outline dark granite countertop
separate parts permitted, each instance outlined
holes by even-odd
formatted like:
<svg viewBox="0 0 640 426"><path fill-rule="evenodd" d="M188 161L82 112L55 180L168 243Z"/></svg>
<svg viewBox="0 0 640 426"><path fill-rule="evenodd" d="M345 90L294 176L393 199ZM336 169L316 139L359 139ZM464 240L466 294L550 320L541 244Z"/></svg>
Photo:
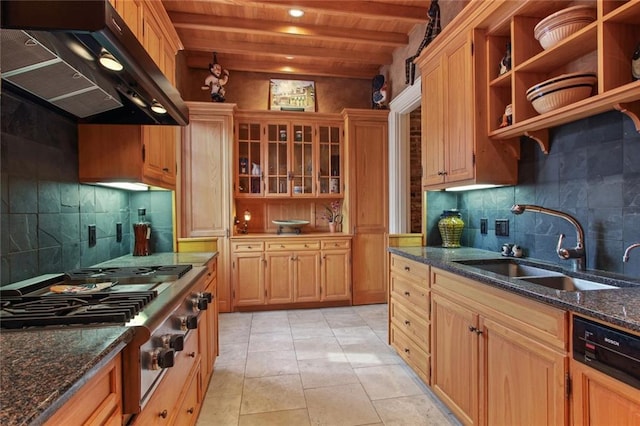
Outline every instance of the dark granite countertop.
<svg viewBox="0 0 640 426"><path fill-rule="evenodd" d="M9 426L42 424L74 395L82 385L98 371L130 341L134 333L134 328L122 326L101 326L99 327L85 327L15 330L2 330L0 336L0 424ZM192 253L158 253L147 256L136 256L128 255L95 265L93 267L114 266L150 266L174 264L192 264L194 268L203 266L212 258L217 256L217 252L196 252ZM35 277L33 281L55 275L50 274L45 276Z"/></svg>
<svg viewBox="0 0 640 426"><path fill-rule="evenodd" d="M555 265L528 259L515 259L516 262L534 265L541 265L566 275L618 286L619 288L614 289L583 291L562 291L549 288L475 268L471 265L466 265L455 262L469 260L505 259L500 254L484 250L469 248L446 249L439 247L389 247L389 252L426 264L434 266L489 285L500 288L564 309L589 316L636 331L640 333L640 280L610 274L600 271L587 271L583 273L572 272Z"/></svg>
<svg viewBox="0 0 640 426"><path fill-rule="evenodd" d="M109 361L122 350L133 334L133 329L121 326L105 327L75 328L17 331L2 331L0 338L1 363L0 368L0 424L9 426L42 424L71 398L83 384L91 378Z"/></svg>

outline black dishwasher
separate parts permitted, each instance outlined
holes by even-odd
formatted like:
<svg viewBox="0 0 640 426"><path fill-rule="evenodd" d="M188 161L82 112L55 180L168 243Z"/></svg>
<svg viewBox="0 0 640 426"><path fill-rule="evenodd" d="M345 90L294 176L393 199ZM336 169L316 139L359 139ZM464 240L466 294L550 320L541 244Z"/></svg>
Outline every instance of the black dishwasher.
<svg viewBox="0 0 640 426"><path fill-rule="evenodd" d="M634 387L640 389L640 337L579 317L573 316L573 358L578 361Z"/></svg>

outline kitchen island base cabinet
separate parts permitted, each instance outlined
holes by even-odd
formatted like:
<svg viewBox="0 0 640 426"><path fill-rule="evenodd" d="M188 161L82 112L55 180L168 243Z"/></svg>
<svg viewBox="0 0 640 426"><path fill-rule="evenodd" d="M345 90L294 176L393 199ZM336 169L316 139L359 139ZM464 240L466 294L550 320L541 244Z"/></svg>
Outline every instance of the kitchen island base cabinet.
<svg viewBox="0 0 640 426"><path fill-rule="evenodd" d="M432 360L433 364L432 385L434 392L464 424L497 425L517 424L538 425L567 425L569 418L567 384L569 361L567 350L568 317L566 312L439 269L432 268Z"/></svg>
<svg viewBox="0 0 640 426"><path fill-rule="evenodd" d="M640 424L640 390L619 381L605 374L571 359L573 420L574 426L630 426Z"/></svg>
<svg viewBox="0 0 640 426"><path fill-rule="evenodd" d="M123 421L122 398L121 356L119 353L110 361L92 378L59 410L44 424L48 426L79 424L88 425L98 424L103 425L121 425Z"/></svg>

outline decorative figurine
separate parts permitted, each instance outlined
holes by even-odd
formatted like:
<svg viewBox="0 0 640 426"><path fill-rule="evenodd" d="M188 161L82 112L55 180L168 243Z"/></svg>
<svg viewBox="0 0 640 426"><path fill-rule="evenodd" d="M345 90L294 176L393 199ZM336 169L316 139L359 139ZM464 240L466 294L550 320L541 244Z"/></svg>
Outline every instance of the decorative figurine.
<svg viewBox="0 0 640 426"><path fill-rule="evenodd" d="M639 42L632 57L632 75L634 80L640 80L640 44Z"/></svg>
<svg viewBox="0 0 640 426"><path fill-rule="evenodd" d="M372 81L372 109L387 109L386 101L387 99L387 87L384 75L376 75Z"/></svg>
<svg viewBox="0 0 640 426"><path fill-rule="evenodd" d="M499 74L500 75L502 75L506 73L511 70L511 45L509 41L506 45L506 51L500 63Z"/></svg>
<svg viewBox="0 0 640 426"><path fill-rule="evenodd" d="M505 109L505 111L502 117L499 127L500 128L508 126L512 124L512 104L508 104Z"/></svg>
<svg viewBox="0 0 640 426"><path fill-rule="evenodd" d="M228 70L224 70L221 65L217 61L217 55L215 51L213 54L213 63L209 64L210 75L205 80L205 84L202 88L202 90L210 90L211 100L214 102L225 102L225 90L223 86L228 82L229 74Z"/></svg>
<svg viewBox="0 0 640 426"><path fill-rule="evenodd" d="M410 57L405 60L405 69L406 79L405 84L409 84L413 85L415 78L415 65L413 62L420 54L423 49L441 32L440 15L440 9L438 4L438 0L432 0L428 12L428 21L424 37L416 52L416 54Z"/></svg>

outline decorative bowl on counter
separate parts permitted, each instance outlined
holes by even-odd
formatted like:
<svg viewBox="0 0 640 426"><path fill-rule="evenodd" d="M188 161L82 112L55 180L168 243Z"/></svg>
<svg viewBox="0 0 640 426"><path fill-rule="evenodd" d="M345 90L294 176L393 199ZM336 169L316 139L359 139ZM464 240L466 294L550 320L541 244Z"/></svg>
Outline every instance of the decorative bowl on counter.
<svg viewBox="0 0 640 426"><path fill-rule="evenodd" d="M597 77L595 73L587 73L581 72L579 73L564 74L547 80L533 86L526 91L526 96L536 111L540 114L542 114L582 100L590 96L597 81Z"/></svg>
<svg viewBox="0 0 640 426"><path fill-rule="evenodd" d="M534 36L545 50L554 46L567 37L588 25L596 19L596 9L587 5L566 8L550 15L539 22L534 29Z"/></svg>
<svg viewBox="0 0 640 426"><path fill-rule="evenodd" d="M282 233L282 228L288 228L292 229L294 233L299 234L301 233L301 228L304 226L309 224L310 222L306 220L272 220L273 224L277 225L277 234Z"/></svg>

